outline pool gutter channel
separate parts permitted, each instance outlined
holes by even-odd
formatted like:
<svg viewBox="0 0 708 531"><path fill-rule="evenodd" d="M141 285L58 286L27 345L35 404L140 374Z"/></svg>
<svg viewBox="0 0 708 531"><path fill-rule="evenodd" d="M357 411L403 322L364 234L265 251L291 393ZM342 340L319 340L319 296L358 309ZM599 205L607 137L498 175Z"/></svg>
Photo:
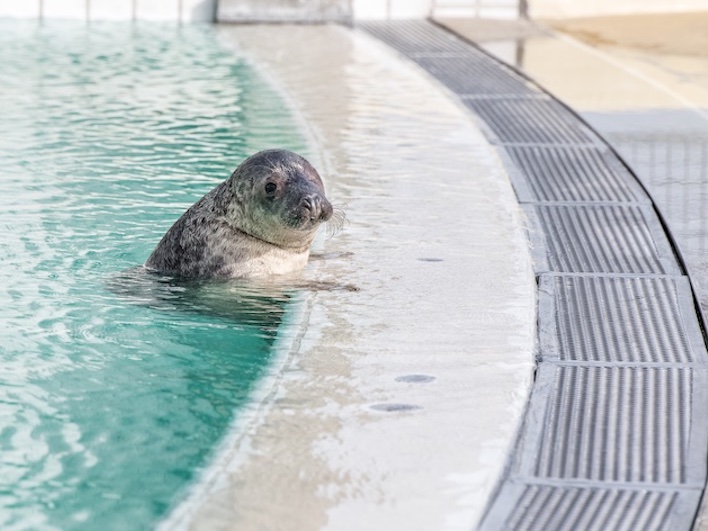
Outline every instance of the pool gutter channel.
<svg viewBox="0 0 708 531"><path fill-rule="evenodd" d="M358 26L397 50L451 90L474 116L506 166L520 204L526 214L538 282L538 362L536 379L514 451L478 528L482 530L627 529L691 529L706 482L708 359L702 325L690 283L675 245L649 195L617 153L575 113L518 72L447 31L427 21L360 22Z"/></svg>

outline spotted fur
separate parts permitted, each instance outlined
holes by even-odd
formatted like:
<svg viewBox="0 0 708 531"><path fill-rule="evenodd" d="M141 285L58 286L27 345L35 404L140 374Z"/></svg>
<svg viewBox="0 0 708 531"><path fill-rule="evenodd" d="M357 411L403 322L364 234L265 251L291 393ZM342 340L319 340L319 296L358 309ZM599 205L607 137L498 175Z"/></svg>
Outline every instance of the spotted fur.
<svg viewBox="0 0 708 531"><path fill-rule="evenodd" d="M219 185L189 208L165 234L144 265L148 269L187 278L236 278L259 277L290 273L302 269L308 261L310 247L319 225L332 217L333 207L325 197L323 183L316 171L303 157L286 150L266 150L249 157L234 172L229 179Z"/></svg>

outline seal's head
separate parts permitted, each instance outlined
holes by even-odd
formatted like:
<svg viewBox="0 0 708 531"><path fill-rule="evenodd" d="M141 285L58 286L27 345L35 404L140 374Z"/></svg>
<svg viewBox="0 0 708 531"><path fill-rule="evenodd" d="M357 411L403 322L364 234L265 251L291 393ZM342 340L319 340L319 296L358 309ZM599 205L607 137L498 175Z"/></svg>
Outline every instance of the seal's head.
<svg viewBox="0 0 708 531"><path fill-rule="evenodd" d="M227 217L232 224L247 234L279 247L291 249L309 247L320 224L330 219L333 214L333 207L325 196L322 180L312 165L298 154L282 149L274 149L259 152L245 160L234 172L226 183L231 189L234 198L227 207Z"/></svg>

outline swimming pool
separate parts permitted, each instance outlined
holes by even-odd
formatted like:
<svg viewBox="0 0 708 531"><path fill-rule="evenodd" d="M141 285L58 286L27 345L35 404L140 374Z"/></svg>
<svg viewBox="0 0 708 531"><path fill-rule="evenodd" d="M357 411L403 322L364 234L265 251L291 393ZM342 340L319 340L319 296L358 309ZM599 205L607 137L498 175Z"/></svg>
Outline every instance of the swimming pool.
<svg viewBox="0 0 708 531"><path fill-rule="evenodd" d="M264 147L281 146L307 154L305 141L280 97L243 60L218 44L212 27L150 24L35 22L0 22L0 107L0 177L2 276L0 315L4 335L0 351L0 526L4 529L142 529L154 526L204 463L272 358L272 345L289 298L255 294L262 310L254 320L232 318L232 301L223 298L223 287L157 283L132 296L108 290L115 274L142 263L162 235L183 210L231 173L244 157Z"/></svg>
<svg viewBox="0 0 708 531"><path fill-rule="evenodd" d="M3 37L2 76L11 88L1 103L12 110L2 124L3 187L7 284L2 322L8 332L3 355L4 466L16 474L4 483L0 513L2 527L61 528L278 528L286 521L301 529L346 528L466 529L478 519L503 467L525 405L532 378L536 288L520 210L500 159L465 108L418 69L359 31L337 26L195 27L53 24L9 26ZM167 227L193 201L227 176L246 154L275 145L301 152L315 163L336 206L343 207L350 222L334 239L320 238L304 277L327 289L280 293L214 283L177 284L166 279L149 282L129 270L143 261Z"/></svg>

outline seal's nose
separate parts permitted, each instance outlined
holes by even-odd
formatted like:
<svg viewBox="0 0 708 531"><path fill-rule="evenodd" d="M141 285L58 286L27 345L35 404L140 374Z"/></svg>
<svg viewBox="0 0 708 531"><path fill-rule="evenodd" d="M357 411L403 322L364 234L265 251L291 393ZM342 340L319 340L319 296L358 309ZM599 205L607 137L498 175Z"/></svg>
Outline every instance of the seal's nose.
<svg viewBox="0 0 708 531"><path fill-rule="evenodd" d="M314 198L310 196L305 196L301 201L301 207L308 211L313 212L315 204Z"/></svg>
<svg viewBox="0 0 708 531"><path fill-rule="evenodd" d="M332 217L333 211L333 207L326 199L319 195L312 195L303 197L300 203L300 207L307 212L307 216L312 221L327 221Z"/></svg>

